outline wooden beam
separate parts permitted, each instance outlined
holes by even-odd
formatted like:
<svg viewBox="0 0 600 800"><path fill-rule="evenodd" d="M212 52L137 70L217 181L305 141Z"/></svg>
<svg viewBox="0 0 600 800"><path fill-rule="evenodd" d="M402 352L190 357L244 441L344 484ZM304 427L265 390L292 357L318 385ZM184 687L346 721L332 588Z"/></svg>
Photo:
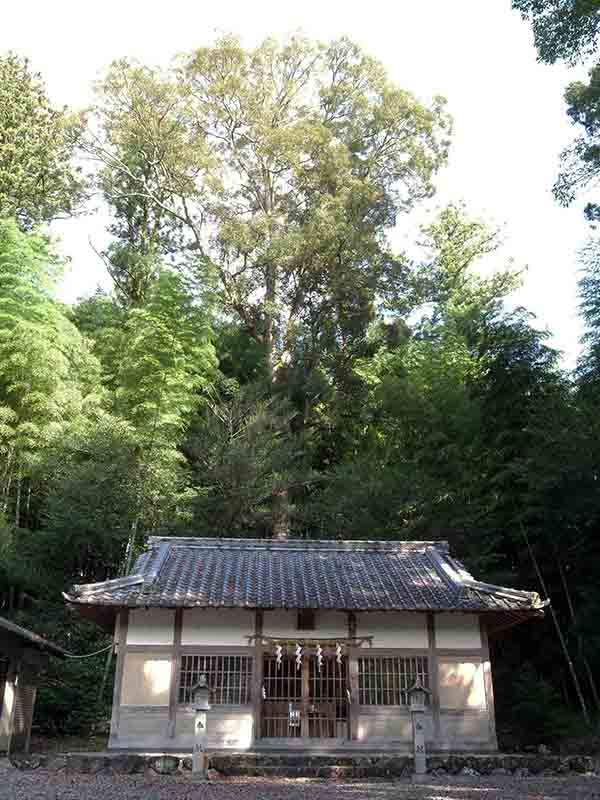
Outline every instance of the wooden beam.
<svg viewBox="0 0 600 800"><path fill-rule="evenodd" d="M252 694L254 737L255 742L261 738L262 724L262 712L263 698L262 694L263 684L263 660L264 656L262 640L264 617L263 611L260 609L255 610L255 624L254 657L253 680Z"/></svg>
<svg viewBox="0 0 600 800"><path fill-rule="evenodd" d="M115 673L115 680L113 694L113 700L111 720L111 731L110 736L111 740L118 739L119 731L120 714L121 692L122 688L128 626L129 612L127 608L122 608L119 613L117 624L117 657Z"/></svg>
<svg viewBox="0 0 600 800"><path fill-rule="evenodd" d="M358 740L359 715L359 680L358 657L358 649L355 645L348 648L348 675L350 696L349 713L349 735L351 740ZM349 639L356 639L357 621L355 612L348 612L348 635Z"/></svg>
<svg viewBox="0 0 600 800"><path fill-rule="evenodd" d="M178 699L181 657L182 626L184 609L179 608L175 610L174 625L174 637L171 658L171 672L170 683L169 706L168 738L175 738L176 734L176 723Z"/></svg>
<svg viewBox="0 0 600 800"><path fill-rule="evenodd" d="M484 684L487 710L489 719L490 742L496 750L498 746L495 722L495 713L494 696L488 635L487 622L481 614L479 618L481 632L482 648L484 652L482 661L484 672Z"/></svg>
<svg viewBox="0 0 600 800"><path fill-rule="evenodd" d="M439 670L439 663L436 645L435 622L435 614L432 612L427 612L428 652L430 685L433 727L433 737L435 742L439 743L441 736L440 711Z"/></svg>

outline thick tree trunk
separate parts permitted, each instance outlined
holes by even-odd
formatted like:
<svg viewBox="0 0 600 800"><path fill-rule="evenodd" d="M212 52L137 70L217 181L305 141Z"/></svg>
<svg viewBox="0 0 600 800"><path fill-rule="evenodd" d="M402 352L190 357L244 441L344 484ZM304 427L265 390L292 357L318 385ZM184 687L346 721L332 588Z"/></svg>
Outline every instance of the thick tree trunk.
<svg viewBox="0 0 600 800"><path fill-rule="evenodd" d="M264 337L267 361L271 382L275 382L276 375L275 362L275 350L274 333L275 321L274 316L277 294L276 267L269 265L266 272L264 324L265 326Z"/></svg>
<svg viewBox="0 0 600 800"><path fill-rule="evenodd" d="M275 311L277 296L277 268L273 265L269 265L266 272L265 295L265 337L266 353L271 385L282 382L285 378L282 374L281 365L275 365ZM289 498L287 488L279 488L273 491L271 501L271 522L272 538L280 540L288 539L289 532Z"/></svg>
<svg viewBox="0 0 600 800"><path fill-rule="evenodd" d="M132 522L127 546L126 557L126 563L124 573L124 575L129 575L132 564L134 551L136 542L138 523L138 517Z"/></svg>
<svg viewBox="0 0 600 800"><path fill-rule="evenodd" d="M289 497L287 488L282 488L274 491L272 495L272 538L280 540L287 540L289 535Z"/></svg>

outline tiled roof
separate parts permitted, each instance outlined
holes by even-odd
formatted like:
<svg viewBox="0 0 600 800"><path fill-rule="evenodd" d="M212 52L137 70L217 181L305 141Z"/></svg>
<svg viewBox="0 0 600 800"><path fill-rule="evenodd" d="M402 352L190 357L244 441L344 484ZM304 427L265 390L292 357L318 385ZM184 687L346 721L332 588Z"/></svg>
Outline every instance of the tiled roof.
<svg viewBox="0 0 600 800"><path fill-rule="evenodd" d="M130 576L102 583L74 586L65 597L71 603L90 606L135 607L222 607L361 610L454 611L492 612L528 616L540 614L544 605L537 594L477 582L450 554L446 542L404 542L272 540L150 537L148 549L137 560Z"/></svg>

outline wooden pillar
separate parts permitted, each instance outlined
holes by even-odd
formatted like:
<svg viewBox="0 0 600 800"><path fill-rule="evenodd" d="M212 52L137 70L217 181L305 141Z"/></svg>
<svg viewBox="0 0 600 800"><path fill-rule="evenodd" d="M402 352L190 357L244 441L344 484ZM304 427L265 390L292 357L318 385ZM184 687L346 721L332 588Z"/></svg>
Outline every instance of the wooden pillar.
<svg viewBox="0 0 600 800"><path fill-rule="evenodd" d="M116 625L116 636L117 656L115 672L115 679L113 693L113 699L111 721L110 739L114 740L118 739L119 732L120 712L121 694L126 646L128 625L129 612L127 608L122 608L119 613Z"/></svg>
<svg viewBox="0 0 600 800"><path fill-rule="evenodd" d="M184 609L180 608L175 610L173 647L171 658L171 671L170 682L168 736L170 738L175 738L176 734L176 723L178 699L181 657L182 626Z"/></svg>
<svg viewBox="0 0 600 800"><path fill-rule="evenodd" d="M429 676L430 680L432 721L433 721L433 736L434 746L438 746L441 738L440 711L439 672L439 664L436 647L435 614L428 611L427 616L428 646Z"/></svg>
<svg viewBox="0 0 600 800"><path fill-rule="evenodd" d="M489 733L491 745L498 750L498 746L495 722L495 715L494 696L489 647L487 624L483 615L479 615L479 619L481 635L482 651L482 664L484 672L484 685L487 711L489 722Z"/></svg>
<svg viewBox="0 0 600 800"><path fill-rule="evenodd" d="M33 676L31 669L27 668L26 670L22 663L16 684L11 739L9 753L29 753L31 732L36 694L36 687L32 684Z"/></svg>
<svg viewBox="0 0 600 800"><path fill-rule="evenodd" d="M253 690L252 695L254 712L253 716L254 736L254 741L261 739L262 723L262 712L263 698L262 694L263 686L263 660L264 656L263 651L262 637L263 633L263 612L260 608L255 611L255 634L253 684Z"/></svg>
<svg viewBox="0 0 600 800"><path fill-rule="evenodd" d="M308 739L310 735L309 710L310 686L310 656L308 652L308 648L304 645L303 650L301 672L302 679L301 718L301 738Z"/></svg>
<svg viewBox="0 0 600 800"><path fill-rule="evenodd" d="M30 749L30 745L34 712L35 704L37 693L37 688L34 684L27 687L28 698L27 709L26 733L25 752L29 753Z"/></svg>
<svg viewBox="0 0 600 800"><path fill-rule="evenodd" d="M349 645L348 660L348 675L350 696L349 713L349 733L350 739L354 741L358 739L359 715L359 685L358 650L355 644ZM352 639L356 637L357 633L357 621L355 612L348 612L348 636Z"/></svg>

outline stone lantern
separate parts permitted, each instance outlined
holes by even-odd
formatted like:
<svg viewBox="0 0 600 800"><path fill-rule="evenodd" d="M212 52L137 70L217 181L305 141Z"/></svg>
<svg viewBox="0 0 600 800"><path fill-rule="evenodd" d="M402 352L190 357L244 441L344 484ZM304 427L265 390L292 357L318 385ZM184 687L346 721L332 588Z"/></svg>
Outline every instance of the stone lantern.
<svg viewBox="0 0 600 800"><path fill-rule="evenodd" d="M194 736L194 744L192 760L192 772L197 774L198 777L206 779L208 770L208 759L206 751L207 733L207 713L210 709L209 698L209 689L207 684L206 675L201 674L198 681L192 688L192 700L195 713Z"/></svg>
<svg viewBox="0 0 600 800"><path fill-rule="evenodd" d="M424 722L424 716L427 697L430 693L428 689L423 686L420 676L417 676L416 680L412 687L408 689L409 704L412 721L413 735L415 775L422 775L426 773L425 727Z"/></svg>

